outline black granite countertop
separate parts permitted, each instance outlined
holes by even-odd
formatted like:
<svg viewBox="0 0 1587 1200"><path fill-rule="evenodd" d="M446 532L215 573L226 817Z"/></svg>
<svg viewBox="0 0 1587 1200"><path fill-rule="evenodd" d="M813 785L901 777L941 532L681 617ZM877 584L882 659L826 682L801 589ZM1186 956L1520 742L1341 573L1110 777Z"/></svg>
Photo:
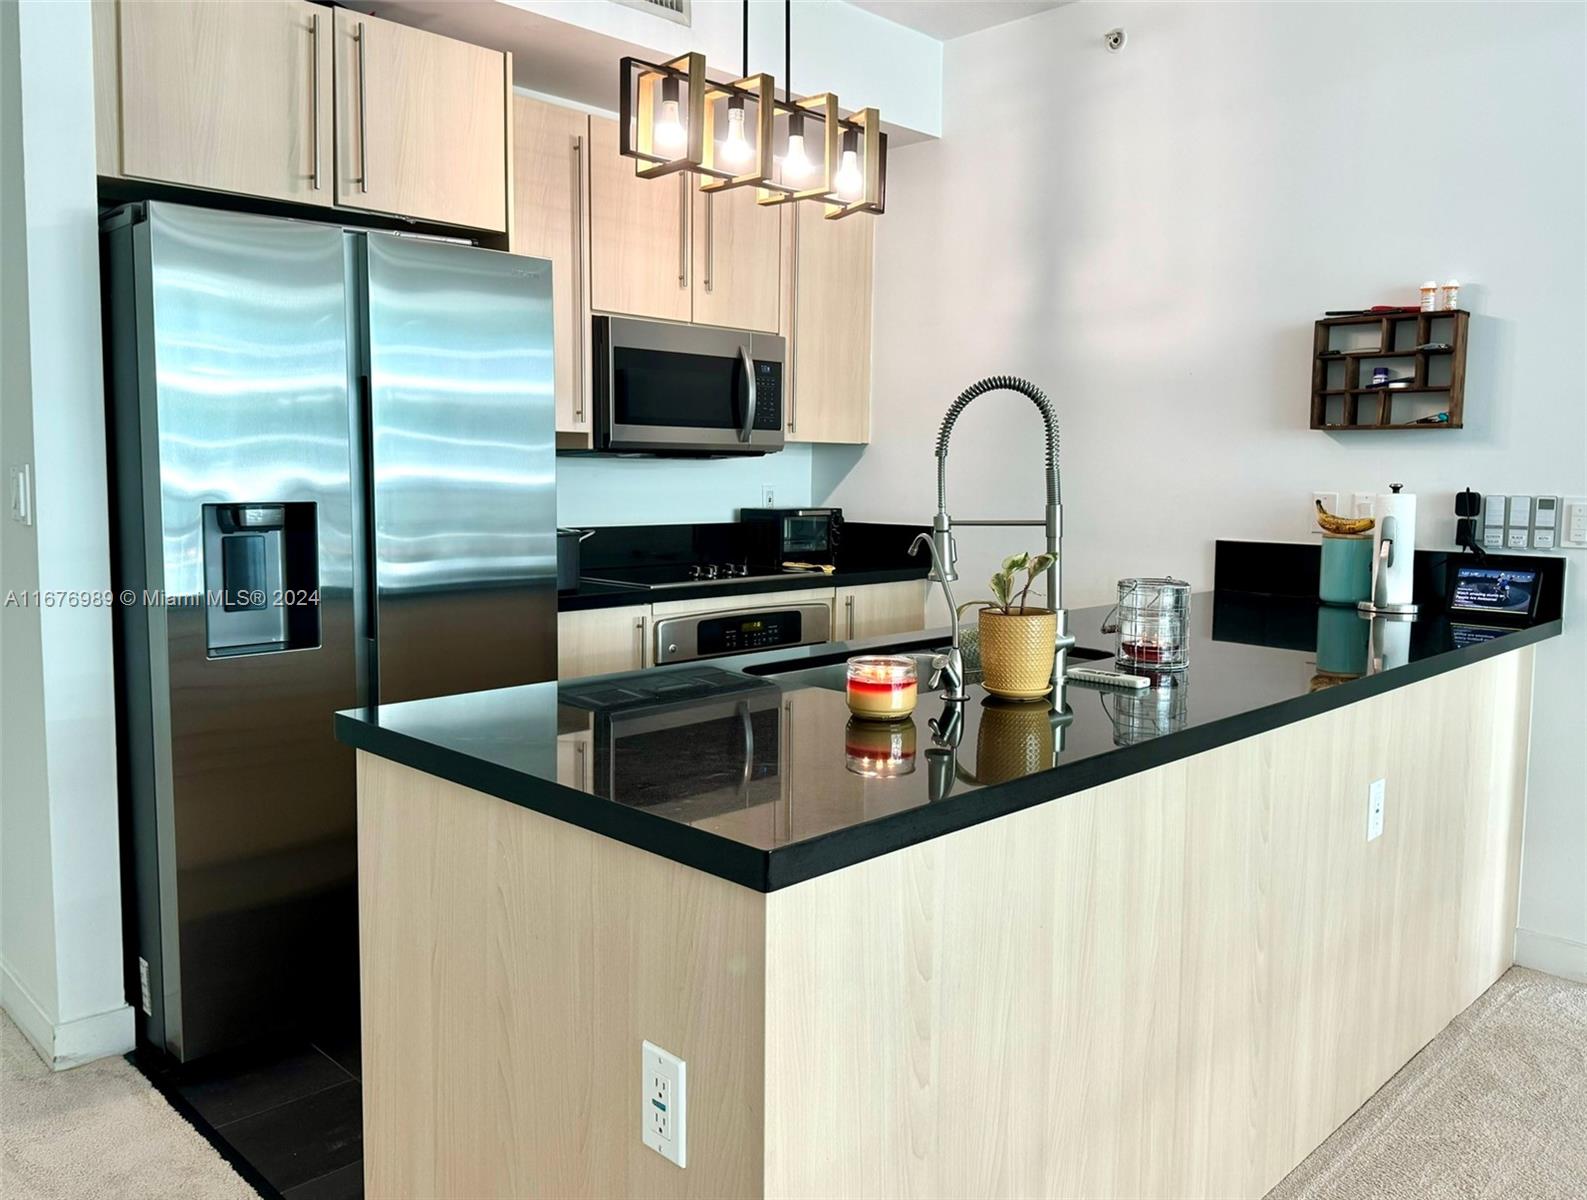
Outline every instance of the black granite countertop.
<svg viewBox="0 0 1587 1200"><path fill-rule="evenodd" d="M998 701L972 683L955 753L934 744L931 720L945 714L942 700L925 691L911 720L883 727L850 722L843 690L843 659L885 646L921 654L946 641L945 632L787 650L562 683L547 683L337 713L336 734L345 743L766 892L919 842L1232 742L1559 634L1559 619L1515 631L1462 627L1436 615L1392 626L1303 600L1206 593L1194 597L1189 669L1171 686L1132 693L1068 685L1055 706ZM1103 657L1110 640L1100 632L1104 608L1070 613L1083 656ZM887 778L862 773L868 761L912 759L911 772ZM571 734L584 745L558 772L557 735Z"/></svg>
<svg viewBox="0 0 1587 1200"><path fill-rule="evenodd" d="M716 581L654 589L582 577L577 589L559 593L558 608L562 612L699 599L792 591L811 588L861 586L925 578L930 565L926 556L910 557L907 548L924 526L851 521L845 523L834 572L794 571L768 578L764 572L777 570L775 564L745 564L751 553L746 544L745 525L734 523L599 527L582 546L581 576L620 575L625 568L671 563L738 563L752 566L758 578L739 581Z"/></svg>

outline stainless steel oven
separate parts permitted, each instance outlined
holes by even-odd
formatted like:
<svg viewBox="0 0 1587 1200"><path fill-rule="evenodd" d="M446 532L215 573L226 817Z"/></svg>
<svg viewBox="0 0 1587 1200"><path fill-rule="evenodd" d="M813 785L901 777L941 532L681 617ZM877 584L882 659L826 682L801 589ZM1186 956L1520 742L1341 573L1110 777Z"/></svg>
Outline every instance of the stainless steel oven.
<svg viewBox="0 0 1587 1200"><path fill-rule="evenodd" d="M595 451L691 455L765 454L783 449L785 339L771 334L607 316L593 317Z"/></svg>

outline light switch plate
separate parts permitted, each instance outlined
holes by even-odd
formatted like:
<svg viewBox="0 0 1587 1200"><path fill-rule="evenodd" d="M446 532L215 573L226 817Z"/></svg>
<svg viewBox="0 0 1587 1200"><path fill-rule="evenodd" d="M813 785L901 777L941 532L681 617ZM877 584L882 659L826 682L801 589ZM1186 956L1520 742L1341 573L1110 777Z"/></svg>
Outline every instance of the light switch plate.
<svg viewBox="0 0 1587 1200"><path fill-rule="evenodd" d="M1384 813L1386 794L1386 779L1379 778L1369 785L1369 807L1367 827L1367 838L1369 842L1378 838L1382 835L1384 827Z"/></svg>
<svg viewBox="0 0 1587 1200"><path fill-rule="evenodd" d="M1504 495L1486 494L1484 498L1482 517L1482 543L1484 547L1492 549L1502 548L1504 544L1504 532L1508 498Z"/></svg>
<svg viewBox="0 0 1587 1200"><path fill-rule="evenodd" d="M1339 506L1339 492L1313 492L1308 505L1307 522L1308 532L1320 536L1322 531L1317 521L1316 503L1320 501L1329 513L1340 515Z"/></svg>
<svg viewBox="0 0 1587 1200"><path fill-rule="evenodd" d="M682 1168L686 1166L686 1062L648 1041L642 1041L641 1131L644 1144Z"/></svg>
<svg viewBox="0 0 1587 1200"><path fill-rule="evenodd" d="M1587 547L1587 497L1571 497L1563 500L1561 507L1562 515L1556 543L1562 547L1580 548Z"/></svg>

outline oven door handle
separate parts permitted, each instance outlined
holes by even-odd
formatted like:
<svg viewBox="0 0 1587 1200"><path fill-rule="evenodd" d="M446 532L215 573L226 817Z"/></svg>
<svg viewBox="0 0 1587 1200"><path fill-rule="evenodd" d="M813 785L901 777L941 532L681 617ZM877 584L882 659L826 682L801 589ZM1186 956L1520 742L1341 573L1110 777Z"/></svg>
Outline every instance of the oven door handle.
<svg viewBox="0 0 1587 1200"><path fill-rule="evenodd" d="M741 395L743 407L743 418L741 427L738 433L739 441L746 444L750 442L752 436L755 416L755 391L754 366L747 346L739 345L739 356L744 369L744 377Z"/></svg>
<svg viewBox="0 0 1587 1200"><path fill-rule="evenodd" d="M753 725L750 707L746 701L740 701L737 706L738 713L742 726L744 738L744 764L741 783L741 791L747 804L748 790L753 779L755 748Z"/></svg>

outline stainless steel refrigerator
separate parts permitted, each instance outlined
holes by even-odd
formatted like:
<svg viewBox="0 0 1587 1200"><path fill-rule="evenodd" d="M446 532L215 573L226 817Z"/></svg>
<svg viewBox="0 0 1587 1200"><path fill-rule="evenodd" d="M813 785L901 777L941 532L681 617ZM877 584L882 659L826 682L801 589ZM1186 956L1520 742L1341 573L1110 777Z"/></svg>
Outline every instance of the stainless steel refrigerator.
<svg viewBox="0 0 1587 1200"><path fill-rule="evenodd" d="M309 1025L357 1003L355 761L331 734L334 710L555 678L555 503L551 278L549 263L453 243L152 202L120 209L103 223L107 364L111 401L116 587L138 595L118 608L118 694L129 890L129 987L145 1040L187 1061L287 1025Z"/></svg>

